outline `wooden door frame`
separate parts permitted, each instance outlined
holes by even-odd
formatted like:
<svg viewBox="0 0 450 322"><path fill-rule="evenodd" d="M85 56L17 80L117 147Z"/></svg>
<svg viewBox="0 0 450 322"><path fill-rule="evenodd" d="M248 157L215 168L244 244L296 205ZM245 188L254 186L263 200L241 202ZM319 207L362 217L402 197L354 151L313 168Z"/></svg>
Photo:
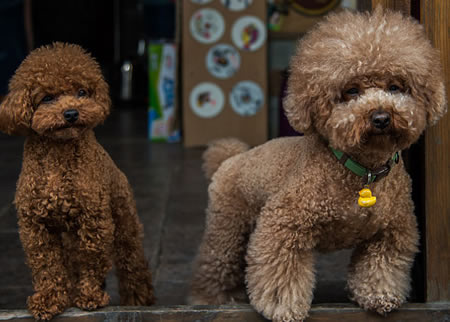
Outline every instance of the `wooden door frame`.
<svg viewBox="0 0 450 322"><path fill-rule="evenodd" d="M423 166L425 175L424 184L425 236L424 240L425 244L425 302L450 302L450 242L449 238L450 226L450 175L449 171L450 157L450 116L448 112L436 125L426 130L424 138L423 157L424 162ZM406 14L419 11L419 17L427 35L434 46L440 50L441 61L444 74L447 94L449 98L450 52L450 24L450 1L434 0L372 0L372 9L379 5L389 9L398 10Z"/></svg>
<svg viewBox="0 0 450 322"><path fill-rule="evenodd" d="M449 170L450 158L450 116L448 112L437 124L426 131L425 138L425 193L426 233L426 301L434 302L450 301L450 243L449 239L450 225L450 174ZM420 0L420 19L428 36L435 47L439 49L443 68L448 99L450 86L449 82L450 66L449 60L450 54L450 2L440 0Z"/></svg>

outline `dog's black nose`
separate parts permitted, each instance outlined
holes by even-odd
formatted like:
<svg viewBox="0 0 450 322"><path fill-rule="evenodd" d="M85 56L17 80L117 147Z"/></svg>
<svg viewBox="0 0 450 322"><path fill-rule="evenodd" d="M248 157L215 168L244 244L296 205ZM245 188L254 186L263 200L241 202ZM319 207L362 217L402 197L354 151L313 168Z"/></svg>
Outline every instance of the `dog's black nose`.
<svg viewBox="0 0 450 322"><path fill-rule="evenodd" d="M63 115L66 121L70 123L73 123L78 120L79 113L78 110L74 109L71 109L64 111Z"/></svg>
<svg viewBox="0 0 450 322"><path fill-rule="evenodd" d="M382 111L375 111L371 116L371 121L374 127L375 127L379 129L383 129L385 128L390 124L390 120L391 118L389 113Z"/></svg>

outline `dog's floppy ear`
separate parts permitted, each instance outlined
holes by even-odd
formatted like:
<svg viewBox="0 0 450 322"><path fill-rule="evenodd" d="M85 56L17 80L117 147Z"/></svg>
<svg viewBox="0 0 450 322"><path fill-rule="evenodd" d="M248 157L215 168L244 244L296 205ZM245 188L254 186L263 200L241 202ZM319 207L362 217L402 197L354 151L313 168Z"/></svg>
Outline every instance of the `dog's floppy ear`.
<svg viewBox="0 0 450 322"><path fill-rule="evenodd" d="M443 82L442 77L439 77L439 81L437 82L437 86L430 92L425 94L429 105L427 111L427 124L430 126L435 124L447 111L447 101L445 87Z"/></svg>
<svg viewBox="0 0 450 322"><path fill-rule="evenodd" d="M422 102L425 108L427 125L430 126L434 125L447 111L447 100L443 74L441 66L439 51L431 47L430 42L421 56L426 58L427 66L420 66L416 72L410 72L409 83L412 96Z"/></svg>
<svg viewBox="0 0 450 322"><path fill-rule="evenodd" d="M283 101L283 105L286 116L290 124L297 132L302 133L307 133L311 132L312 128L312 118L311 114L312 104L309 97L308 97L302 92L295 92L294 86L289 86L286 96Z"/></svg>
<svg viewBox="0 0 450 322"><path fill-rule="evenodd" d="M29 91L25 88L19 89L11 90L5 98L0 104L0 131L1 131L10 135L27 135L30 130L30 126L33 113L32 105Z"/></svg>
<svg viewBox="0 0 450 322"><path fill-rule="evenodd" d="M323 114L327 110L323 108L327 106L332 96L332 92L321 86L319 78L315 77L313 72L311 72L308 63L310 58L304 59L300 50L291 60L290 70L290 74L288 78L286 95L283 101L283 107L287 118L291 126L298 132L306 134L310 134L316 130L315 118L316 114Z"/></svg>
<svg viewBox="0 0 450 322"><path fill-rule="evenodd" d="M109 94L109 87L105 80L104 80L102 76L98 81L94 93L94 98L97 103L103 108L103 117L102 121L104 121L109 114L110 112L111 100Z"/></svg>

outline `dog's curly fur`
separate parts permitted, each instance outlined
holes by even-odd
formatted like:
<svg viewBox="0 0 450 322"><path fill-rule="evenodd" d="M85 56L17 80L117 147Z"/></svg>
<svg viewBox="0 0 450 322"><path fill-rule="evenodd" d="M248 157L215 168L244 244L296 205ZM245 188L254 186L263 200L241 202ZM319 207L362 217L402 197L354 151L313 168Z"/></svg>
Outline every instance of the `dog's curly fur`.
<svg viewBox="0 0 450 322"><path fill-rule="evenodd" d="M291 124L297 131L305 133L305 137L275 139L250 150L237 141L231 139L212 144L205 154L205 170L212 179L209 189L206 229L196 260L190 302L196 304L220 304L235 301L236 290L245 283L251 304L266 317L275 321L302 321L307 315L312 300L314 284L314 252L355 247L349 269L348 288L352 299L364 308L384 314L398 307L406 300L410 287L409 273L418 244L418 233L411 197L411 183L402 161L393 167L388 176L370 185L378 201L372 208L362 208L357 204L358 192L365 184L364 180L339 163L328 146L344 151L355 161L370 169L382 166L398 151L406 148L416 141L427 125L434 124L446 111L447 106L438 53L427 39L422 27L411 18L379 8L373 14L344 12L330 15L301 40L296 54L291 61L291 72L285 104L285 112ZM390 124L384 129L377 128L372 120L375 111L390 115Z"/></svg>
<svg viewBox="0 0 450 322"><path fill-rule="evenodd" d="M15 199L21 240L31 272L35 293L28 298L28 307L36 319L49 319L71 305L89 310L108 305L109 297L102 286L114 260L117 270L122 305L150 305L154 302L151 276L142 246L142 228L138 218L132 191L125 176L95 139L93 128L104 121L110 110L108 87L95 60L79 46L59 43L35 49L19 67L10 82L9 91L0 109L0 130L7 133L27 136L24 149L22 170L18 181ZM68 110L78 110L78 119L73 123L66 121L63 113Z"/></svg>

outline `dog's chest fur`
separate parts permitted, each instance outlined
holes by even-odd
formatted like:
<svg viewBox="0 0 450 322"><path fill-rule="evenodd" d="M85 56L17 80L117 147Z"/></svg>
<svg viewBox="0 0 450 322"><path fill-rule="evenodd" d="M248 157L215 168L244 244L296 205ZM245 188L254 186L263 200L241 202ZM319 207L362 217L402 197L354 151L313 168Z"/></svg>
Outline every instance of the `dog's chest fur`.
<svg viewBox="0 0 450 322"><path fill-rule="evenodd" d="M83 206L81 197L79 191L80 184L83 180L83 175L80 169L72 164L72 168L67 164L68 168L53 169L50 173L47 169L43 169L44 175L38 183L37 186L41 193L42 199L42 205L44 205L47 211L47 218L45 218L45 222L50 226L56 226L61 227L68 226L67 229L76 222L75 219L80 212Z"/></svg>
<svg viewBox="0 0 450 322"><path fill-rule="evenodd" d="M104 181L104 177L99 172L102 167L96 167L102 156L100 152L91 145L85 146L81 145L64 147L59 145L43 147L32 143L25 146L24 162L18 186L18 192L29 196L29 202L34 210L34 216L40 217L39 221L43 223L50 229L61 231L77 230L79 224L78 219L83 213L94 212L103 207L105 202Z"/></svg>
<svg viewBox="0 0 450 322"><path fill-rule="evenodd" d="M336 200L340 200L341 203L333 204L333 200L329 201L328 211L321 215L326 218L324 223L320 223L317 228L322 231L321 238L319 238L317 246L319 250L324 250L328 251L333 250L352 247L364 240L368 240L384 227L383 215L379 210L380 207L376 205L371 208L363 208L358 205L358 193L349 189L342 188L341 192L336 195Z"/></svg>
<svg viewBox="0 0 450 322"><path fill-rule="evenodd" d="M364 180L351 172L338 162L326 146L316 139L306 137L304 138L285 138L273 140L238 157L225 164L218 175L226 177L228 168L236 169L235 175L243 178L233 181L238 183L239 194L253 210L252 213L259 214L260 210L266 208L266 212L275 219L281 212L290 219L285 220L295 222L291 225L300 232L309 226L316 238L315 247L320 250L332 250L352 247L363 241L368 240L385 228L391 219L391 198L409 186L401 165L397 165L386 178L369 186L377 198L377 202L372 208L363 208L358 205L359 192L364 186ZM231 168L234 164L239 164L239 167Z"/></svg>

